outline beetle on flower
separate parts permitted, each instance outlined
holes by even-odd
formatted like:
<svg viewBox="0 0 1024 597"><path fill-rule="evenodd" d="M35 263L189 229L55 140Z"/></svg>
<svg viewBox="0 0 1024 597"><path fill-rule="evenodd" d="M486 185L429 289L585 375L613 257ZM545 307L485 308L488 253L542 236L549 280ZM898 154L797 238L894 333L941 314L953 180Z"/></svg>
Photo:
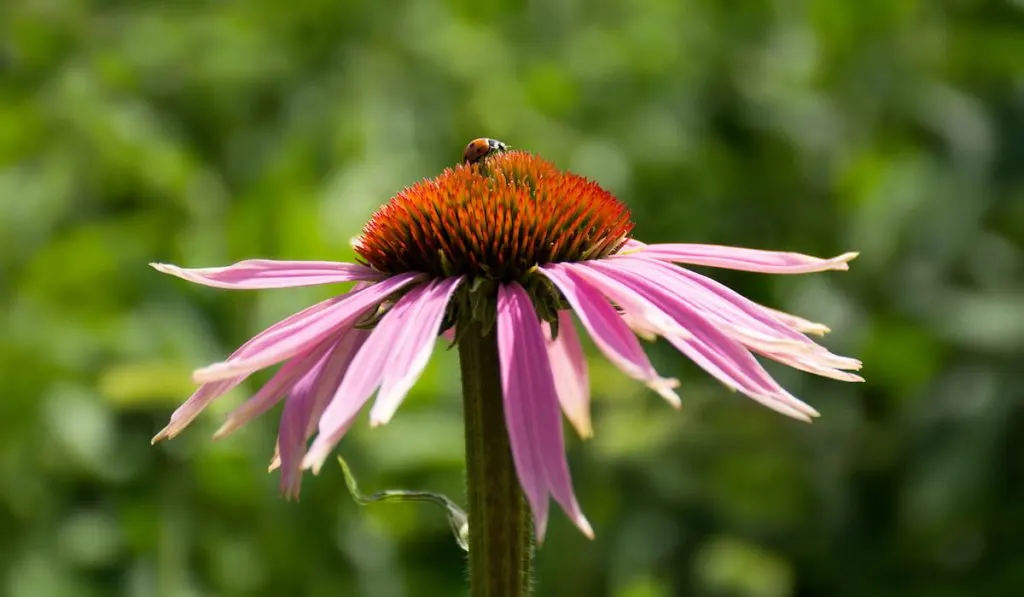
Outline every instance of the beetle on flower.
<svg viewBox="0 0 1024 597"><path fill-rule="evenodd" d="M855 252L824 260L800 254L701 244L645 244L631 238L632 224L627 207L597 184L525 151L504 150L458 165L400 192L373 215L354 244L361 263L249 260L225 267L190 269L155 263L155 269L196 283L225 289L268 289L357 281L350 291L307 308L256 335L225 360L194 371L199 389L178 409L153 441L174 437L206 407L257 371L280 363L277 373L249 399L231 413L217 435L224 436L284 400L274 465L281 468L283 493L297 495L303 468L318 471L374 393L370 425L387 424L423 370L440 333L496 334L504 417L516 474L531 510L538 539L543 538L551 496L586 535L593 533L574 496L565 454L560 411L582 437L591 435L587 366L574 322L574 315L599 350L625 374L645 384L677 408L676 381L657 374L637 339L662 337L723 384L786 416L809 422L818 412L783 389L760 364L755 354L807 372L844 381L860 381L858 360L834 355L807 336L829 331L822 325L758 304L684 265L705 266L774 274L795 274L846 269Z"/></svg>

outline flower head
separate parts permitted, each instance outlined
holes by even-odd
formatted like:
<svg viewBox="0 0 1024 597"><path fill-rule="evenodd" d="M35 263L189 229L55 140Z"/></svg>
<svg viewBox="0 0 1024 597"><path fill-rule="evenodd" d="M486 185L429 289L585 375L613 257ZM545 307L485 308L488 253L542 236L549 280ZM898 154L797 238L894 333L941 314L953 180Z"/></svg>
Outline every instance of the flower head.
<svg viewBox="0 0 1024 597"><path fill-rule="evenodd" d="M371 425L387 424L425 367L439 333L458 333L472 320L497 334L506 425L517 474L534 514L538 537L543 537L549 496L554 498L585 533L592 533L573 493L564 451L560 410L582 437L592 435L587 368L573 315L600 351L625 374L644 383L678 408L677 382L656 373L637 338L662 337L725 385L787 416L808 421L818 413L783 389L760 364L754 354L812 373L844 381L860 381L858 361L832 354L806 335L826 333L826 327L758 304L679 263L784 275L846 269L855 252L824 260L799 254L697 244L644 244L629 238L632 227L628 209L600 186L524 151L502 151L455 167L405 189L376 212L354 245L363 264L250 260L219 268L187 269L156 263L154 268L199 284L230 289L264 289L357 281L352 290L308 308L262 331L225 360L194 372L199 388L175 413L154 441L175 436L212 402L261 369L281 364L270 380L228 416L217 437L228 434L284 400L273 468L281 468L283 492L298 495L302 468L318 471L370 398L377 395L370 412Z"/></svg>

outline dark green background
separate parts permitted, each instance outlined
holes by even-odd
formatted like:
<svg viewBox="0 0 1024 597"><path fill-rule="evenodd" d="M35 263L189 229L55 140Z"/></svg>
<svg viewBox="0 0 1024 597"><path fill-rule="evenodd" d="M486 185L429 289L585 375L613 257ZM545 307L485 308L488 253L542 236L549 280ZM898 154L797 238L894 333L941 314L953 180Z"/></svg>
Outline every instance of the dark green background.
<svg viewBox="0 0 1024 597"><path fill-rule="evenodd" d="M208 437L243 392L225 398L176 440L151 448L148 441L192 388L188 371L224 355L262 327L331 293L329 288L232 293L196 287L149 270L149 260L208 267L250 257L350 260L349 240L372 211L400 188L455 162L468 139L490 135L598 180L632 206L640 240L720 243L830 255L859 249L852 271L790 277L714 272L750 297L832 325L828 347L863 359L867 384L853 386L773 367L786 386L824 413L813 427L787 420L727 391L661 343L650 350L661 372L681 378L684 409L678 413L592 355L596 438L569 444L576 488L598 536L587 542L557 513L539 557L538 596L668 597L1007 596L1024 595L1024 3L1019 0L593 0L356 2L343 0L229 1L3 0L0 14L0 594L12 597L423 596L464 594L464 563L439 511L422 505L353 505L336 466L307 481L301 503L281 501L267 467L277 423L273 415L217 444ZM341 445L365 488L432 488L462 499L460 408L455 353L440 350L392 424L379 430L361 424Z"/></svg>

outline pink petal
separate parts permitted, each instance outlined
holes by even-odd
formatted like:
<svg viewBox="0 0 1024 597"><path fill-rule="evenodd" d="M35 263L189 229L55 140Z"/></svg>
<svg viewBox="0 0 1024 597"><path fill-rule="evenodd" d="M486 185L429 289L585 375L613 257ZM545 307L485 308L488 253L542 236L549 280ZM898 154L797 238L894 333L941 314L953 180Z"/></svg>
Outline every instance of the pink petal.
<svg viewBox="0 0 1024 597"><path fill-rule="evenodd" d="M323 261L290 261L254 260L242 261L226 267L198 268L188 269L169 264L151 263L152 267L163 273L175 276L196 283L213 287L231 289L265 289L295 287L365 280L381 280L385 275L370 268L359 264Z"/></svg>
<svg viewBox="0 0 1024 597"><path fill-rule="evenodd" d="M354 291L336 299L334 303L325 308L274 332L270 330L260 335L263 341L244 356L217 363L196 371L193 376L198 382L208 382L248 374L282 361L320 342L334 331L351 326L371 307L380 303L392 294L420 278L421 274L408 273L397 275L361 290Z"/></svg>
<svg viewBox="0 0 1024 597"><path fill-rule="evenodd" d="M651 244L632 254L673 262L755 272L782 274L798 274L832 270L848 270L848 262L856 257L859 253L849 252L827 260L797 253L768 251L716 245L677 243L665 244Z"/></svg>
<svg viewBox="0 0 1024 597"><path fill-rule="evenodd" d="M298 497L301 481L301 463L307 442L315 430L317 421L325 408L329 397L335 393L348 369L353 358L370 334L369 330L349 329L340 336L314 368L295 384L284 406L278 436L276 464L281 467L281 491L287 496Z"/></svg>
<svg viewBox="0 0 1024 597"><path fill-rule="evenodd" d="M558 312L558 337L550 341L550 325L544 321L542 325L547 341L547 351L554 377L558 398L563 412L582 438L590 438L593 434L590 412L590 392L587 362L580 343L570 311L564 310Z"/></svg>
<svg viewBox="0 0 1024 597"><path fill-rule="evenodd" d="M313 367L294 384L285 404L279 423L278 435L269 469L269 473L285 465L280 474L279 490L286 499L298 499L301 488L301 459L306 443L305 428L308 421L307 413L311 410L312 394L327 361L333 353L333 349L327 352ZM287 454L287 462L282 461L282 454Z"/></svg>
<svg viewBox="0 0 1024 597"><path fill-rule="evenodd" d="M513 283L499 287L497 327L504 405L511 447L517 472L534 513L537 541L542 543L546 529L546 492L550 494L586 536L593 537L593 531L578 505L573 489L566 459L558 399L550 365L546 356L546 344L542 329L529 296L520 285Z"/></svg>
<svg viewBox="0 0 1024 597"><path fill-rule="evenodd" d="M279 402L293 387L298 381L316 366L334 344L335 339L331 338L310 349L291 358L249 399L234 409L227 417L225 423L214 433L214 439L221 439L232 433L256 417L264 413Z"/></svg>
<svg viewBox="0 0 1024 597"><path fill-rule="evenodd" d="M657 335L668 336L687 336L688 332L676 323L674 319L659 309L652 303L616 279L590 266L591 261L586 262L557 264L551 267L562 268L571 271L616 304L622 309L624 319L636 333L653 340Z"/></svg>
<svg viewBox="0 0 1024 597"><path fill-rule="evenodd" d="M387 424L408 392L422 373L428 362L438 335L451 295L462 280L461 276L433 282L414 307L414 314L409 315L409 321L393 348L392 357L388 362L377 398L370 412L371 426Z"/></svg>
<svg viewBox="0 0 1024 597"><path fill-rule="evenodd" d="M807 421L818 414L813 408L798 400L780 387L746 348L719 330L683 299L673 294L659 282L623 268L617 268L612 264L595 262L589 264L594 267L600 267L607 273L612 274L676 319L678 323L689 331L692 336L688 339L673 337L667 338L673 345L700 366L730 388L740 391L766 406L788 416Z"/></svg>
<svg viewBox="0 0 1024 597"><path fill-rule="evenodd" d="M654 279L702 314L712 323L749 348L761 354L775 358L779 355L794 355L794 362L813 363L822 368L835 369L860 369L861 363L855 359L835 355L806 336L781 321L771 312L716 281L681 267L651 259L638 257L610 260L606 263L590 262L599 268L626 268L649 279Z"/></svg>
<svg viewBox="0 0 1024 597"><path fill-rule="evenodd" d="M366 402L380 385L386 372L397 344L410 325L422 298L435 285L429 284L414 288L404 295L384 316L372 331L368 339L352 360L348 371L319 420L319 433L303 460L303 468L312 468L316 473Z"/></svg>
<svg viewBox="0 0 1024 597"><path fill-rule="evenodd" d="M608 359L627 375L644 383L672 402L678 402L678 397L670 390L678 384L677 380L661 378L653 368L639 343L628 326L600 292L591 286L572 270L553 264L539 268L541 272L551 280L564 296L597 346Z"/></svg>
<svg viewBox="0 0 1024 597"><path fill-rule="evenodd" d="M153 442L172 438L193 421L198 414L217 398L239 385L249 376L251 372L201 385L192 396L173 413L167 426L153 438ZM323 301L292 315L268 328L245 343L229 357L229 361L245 357L257 350L268 341L300 324L310 316L323 310L344 299L343 295Z"/></svg>

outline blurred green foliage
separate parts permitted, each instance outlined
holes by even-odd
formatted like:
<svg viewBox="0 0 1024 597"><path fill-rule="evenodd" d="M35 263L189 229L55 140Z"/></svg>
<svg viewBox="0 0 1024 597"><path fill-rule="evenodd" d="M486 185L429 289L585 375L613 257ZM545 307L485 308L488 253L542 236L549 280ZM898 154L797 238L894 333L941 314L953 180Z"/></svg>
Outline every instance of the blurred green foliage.
<svg viewBox="0 0 1024 597"><path fill-rule="evenodd" d="M829 347L864 359L867 384L847 385L779 369L781 380L825 415L813 427L786 420L726 391L662 344L650 349L662 373L681 377L685 409L677 414L595 357L595 439L570 444L575 483L599 538L589 543L557 515L539 557L538 595L632 597L1004 596L1024 594L1024 120L1024 4L1019 0L799 0L305 1L5 0L0 6L0 595L12 597L366 595L384 597L465 594L464 561L442 514L427 506L384 504L361 508L350 502L338 468L306 481L301 503L283 502L266 468L276 430L272 416L219 443L208 441L222 414L245 396L233 393L174 441L150 448L149 439L191 390L190 369L221 357L261 327L328 294L332 289L230 293L191 286L148 269L149 260L205 267L251 257L351 260L348 242L371 211L402 187L452 164L469 138L491 135L596 179L631 204L641 240L711 242L823 254L862 250L851 272L787 278L714 273L752 298L832 325ZM461 438L456 355L441 349L392 425L372 431L361 425L341 445L365 488L429 489L461 497Z"/></svg>

